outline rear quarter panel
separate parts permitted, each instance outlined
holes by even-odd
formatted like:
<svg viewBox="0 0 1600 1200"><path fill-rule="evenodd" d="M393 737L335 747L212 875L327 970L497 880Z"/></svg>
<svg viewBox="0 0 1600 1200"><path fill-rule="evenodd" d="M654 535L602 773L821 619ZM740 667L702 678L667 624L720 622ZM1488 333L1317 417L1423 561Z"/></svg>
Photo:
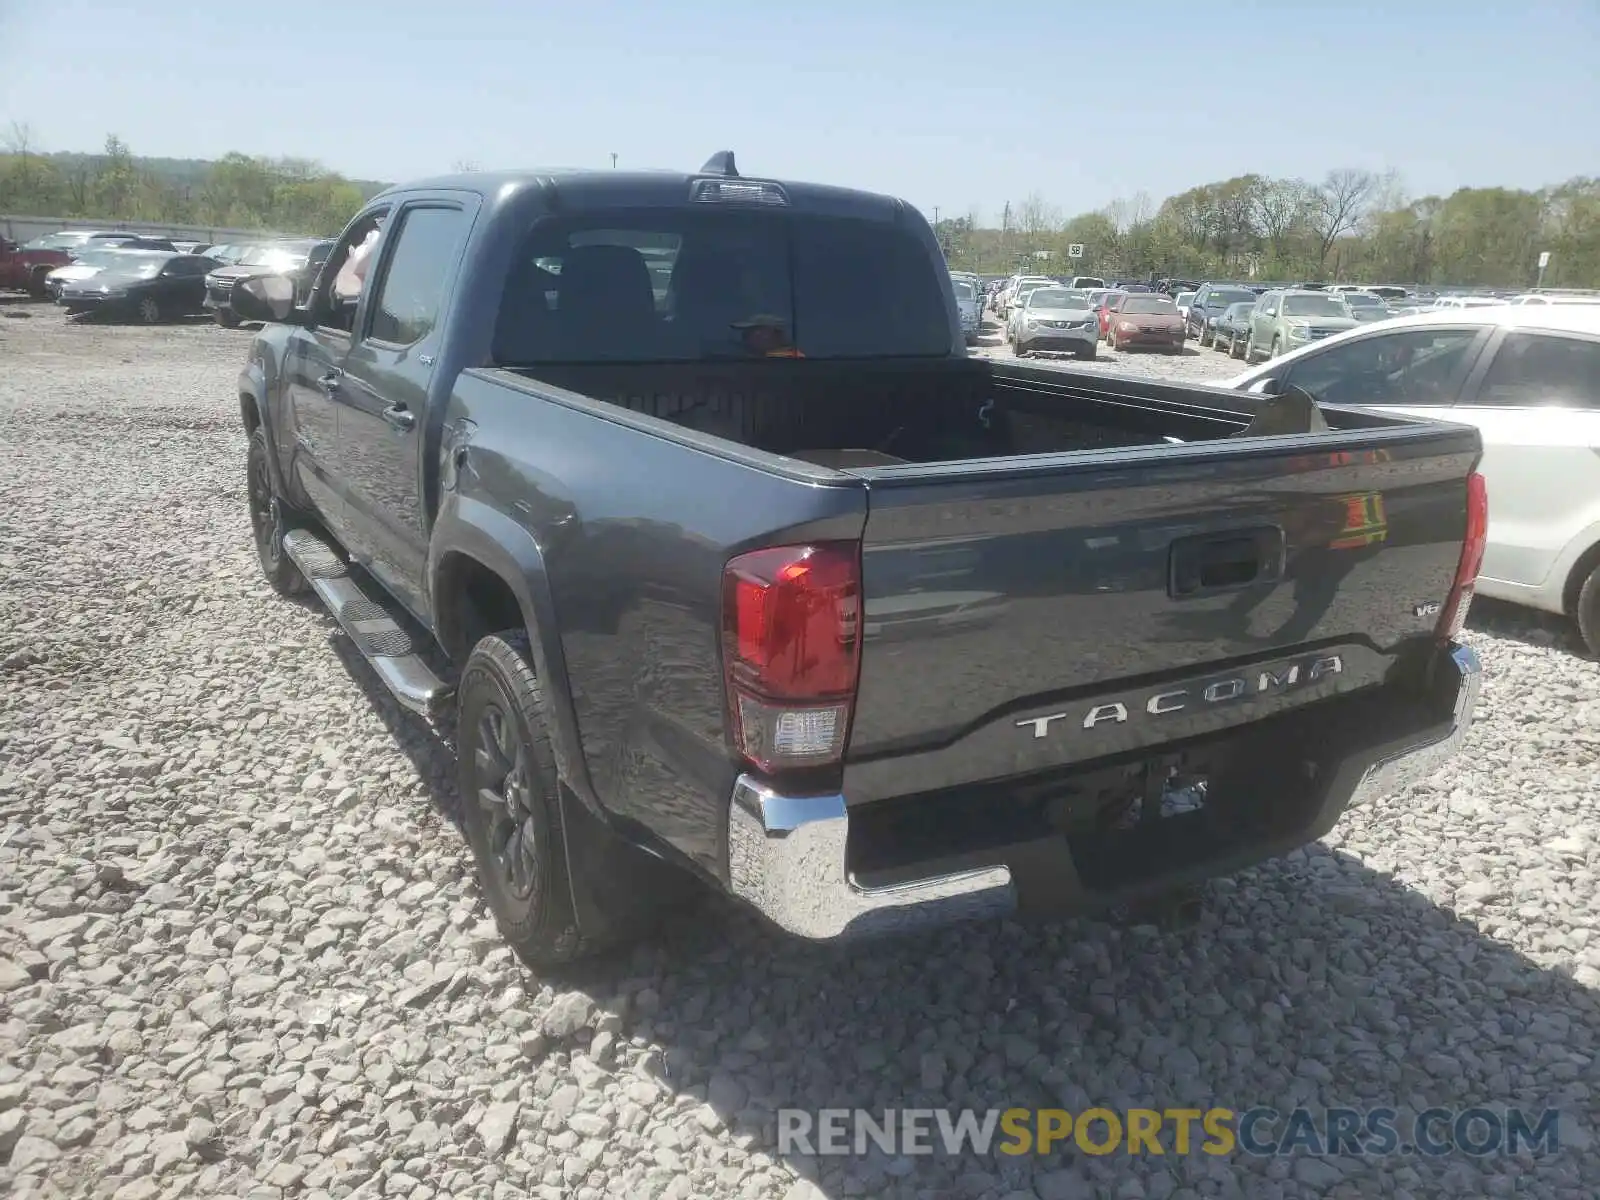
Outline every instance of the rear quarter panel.
<svg viewBox="0 0 1600 1200"><path fill-rule="evenodd" d="M538 546L529 591L544 590L555 628L531 631L564 665L565 678L546 681L570 721L594 800L613 818L645 832L713 875L722 871L728 798L739 769L726 740L720 633L722 571L728 559L753 546L859 537L865 523L866 488L824 472L788 471L769 457L556 389L540 387L507 372L473 370L459 378L445 422L464 416L478 426L459 486L461 497L504 514Z"/></svg>

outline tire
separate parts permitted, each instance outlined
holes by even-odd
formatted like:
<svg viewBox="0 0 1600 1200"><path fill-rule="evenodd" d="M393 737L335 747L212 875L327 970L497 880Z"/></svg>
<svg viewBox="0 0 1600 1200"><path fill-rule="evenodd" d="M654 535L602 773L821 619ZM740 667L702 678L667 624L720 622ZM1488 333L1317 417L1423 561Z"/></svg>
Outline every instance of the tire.
<svg viewBox="0 0 1600 1200"><path fill-rule="evenodd" d="M1282 352L1281 345L1282 347L1281 339L1278 335L1274 335L1269 356L1269 359L1274 359L1280 356Z"/></svg>
<svg viewBox="0 0 1600 1200"><path fill-rule="evenodd" d="M250 436L247 455L247 492L252 530L259 562L270 585L282 596L294 596L305 592L308 586L304 577L282 547L284 506L275 493L269 465L270 452L264 429L258 427Z"/></svg>
<svg viewBox="0 0 1600 1200"><path fill-rule="evenodd" d="M49 291L46 281L51 268L36 269L29 277L27 291L31 298L38 299L49 299Z"/></svg>
<svg viewBox="0 0 1600 1200"><path fill-rule="evenodd" d="M477 864L479 881L502 937L528 966L542 970L586 958L640 933L666 909L667 889L688 881L684 873L654 862L622 863L600 872L569 873L568 863L590 861L573 839L590 836L566 821L540 683L532 667L527 634L510 629L482 638L469 655L458 686L457 754L462 821ZM575 888L583 894L590 927L579 927ZM646 859L650 857L618 842L612 848Z"/></svg>
<svg viewBox="0 0 1600 1200"><path fill-rule="evenodd" d="M149 296L143 298L138 302L135 311L140 322L144 324L155 324L161 321L163 315L160 303L155 297Z"/></svg>
<svg viewBox="0 0 1600 1200"><path fill-rule="evenodd" d="M1243 358L1246 363L1253 362L1255 353L1253 339L1253 329L1246 337L1244 348Z"/></svg>
<svg viewBox="0 0 1600 1200"><path fill-rule="evenodd" d="M1236 334L1230 334L1229 346L1227 351L1230 358L1235 359L1246 358L1243 344Z"/></svg>
<svg viewBox="0 0 1600 1200"><path fill-rule="evenodd" d="M240 318L230 309L217 309L212 312L215 323L219 326L230 329L237 328L240 324Z"/></svg>
<svg viewBox="0 0 1600 1200"><path fill-rule="evenodd" d="M1080 360L1087 361L1092 361L1097 358L1098 342L1085 347L1077 352L1077 356Z"/></svg>
<svg viewBox="0 0 1600 1200"><path fill-rule="evenodd" d="M1591 654L1600 656L1600 566L1597 566L1590 574L1579 591L1574 614L1580 636Z"/></svg>

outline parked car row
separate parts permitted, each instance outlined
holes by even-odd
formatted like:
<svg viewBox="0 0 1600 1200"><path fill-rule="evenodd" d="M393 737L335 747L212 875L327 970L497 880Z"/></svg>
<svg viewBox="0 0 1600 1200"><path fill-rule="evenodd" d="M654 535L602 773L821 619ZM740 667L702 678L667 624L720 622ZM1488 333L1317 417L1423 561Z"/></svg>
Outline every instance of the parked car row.
<svg viewBox="0 0 1600 1200"><path fill-rule="evenodd" d="M19 248L0 241L0 284L52 299L71 315L94 313L116 314L150 322L209 311L217 323L230 328L240 324L230 305L231 290L240 280L270 274L293 278L302 290L307 289L326 258L331 242L317 239L274 239L258 243L208 245L117 231L73 230L47 235Z"/></svg>

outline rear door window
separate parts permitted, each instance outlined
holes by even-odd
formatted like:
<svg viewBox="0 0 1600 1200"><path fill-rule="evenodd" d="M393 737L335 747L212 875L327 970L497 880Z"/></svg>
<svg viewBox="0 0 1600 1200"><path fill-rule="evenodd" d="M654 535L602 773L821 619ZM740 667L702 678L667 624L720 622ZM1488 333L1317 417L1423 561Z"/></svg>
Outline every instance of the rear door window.
<svg viewBox="0 0 1600 1200"><path fill-rule="evenodd" d="M1567 407L1600 411L1600 340L1543 333L1516 331L1507 333L1471 403L1483 407Z"/></svg>
<svg viewBox="0 0 1600 1200"><path fill-rule="evenodd" d="M1341 342L1292 363L1283 379L1328 403L1374 406L1417 407L1453 405L1474 356L1471 351L1481 332L1471 327L1403 330Z"/></svg>
<svg viewBox="0 0 1600 1200"><path fill-rule="evenodd" d="M918 239L890 224L867 220L758 212L667 211L655 209L543 221L536 225L509 274L495 330L494 358L504 364L739 360L776 357L826 359L945 356L951 353L951 330L936 266Z"/></svg>

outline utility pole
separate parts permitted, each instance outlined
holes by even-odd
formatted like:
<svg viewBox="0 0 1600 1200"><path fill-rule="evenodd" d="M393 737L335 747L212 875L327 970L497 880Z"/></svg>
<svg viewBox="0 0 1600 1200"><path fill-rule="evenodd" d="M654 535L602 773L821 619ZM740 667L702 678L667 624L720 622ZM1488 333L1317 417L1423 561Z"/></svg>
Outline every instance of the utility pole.
<svg viewBox="0 0 1600 1200"><path fill-rule="evenodd" d="M613 169L615 169L617 165L618 155L615 151L610 154Z"/></svg>
<svg viewBox="0 0 1600 1200"><path fill-rule="evenodd" d="M933 206L934 224L935 229L937 230L939 223L940 206Z"/></svg>

